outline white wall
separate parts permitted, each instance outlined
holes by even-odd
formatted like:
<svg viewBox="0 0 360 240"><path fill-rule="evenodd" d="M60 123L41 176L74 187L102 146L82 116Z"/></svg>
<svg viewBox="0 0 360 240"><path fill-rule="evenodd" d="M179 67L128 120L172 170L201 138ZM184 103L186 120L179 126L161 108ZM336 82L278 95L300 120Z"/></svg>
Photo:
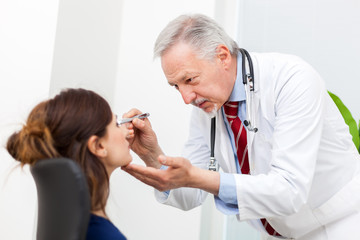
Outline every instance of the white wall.
<svg viewBox="0 0 360 240"><path fill-rule="evenodd" d="M161 0L151 1L141 1L125 0L123 6L121 37L121 43L119 51L119 68L114 105L114 110L120 114L134 107L150 113L150 120L157 134L159 142L165 153L171 156L179 156L188 134L188 121L191 107L184 104L179 93L168 85L161 69L159 59L153 60L152 50L157 36L169 21L183 13L192 12L198 12L213 16L214 10L214 1L202 0L194 1L190 0L174 1ZM121 229L132 239L199 239L200 233L201 207L187 212L160 204L154 199L152 187L147 186L128 175L118 170L112 178L112 183L117 184L117 188L112 188L113 193L112 200L116 200L119 206L117 212L116 221ZM141 163L135 155L134 162Z"/></svg>
<svg viewBox="0 0 360 240"><path fill-rule="evenodd" d="M95 90L107 98L116 112L121 114L134 106L150 112L152 122L164 151L170 155L179 155L183 144L187 136L187 125L190 108L182 104L180 95L167 85L158 61L152 61L152 48L157 35L167 22L183 12L200 12L212 16L214 9L214 2L204 0L195 2L188 0L175 2L163 0L153 1L84 1L80 0L74 1L63 0L59 1L7 1L0 1L0 43L1 115L1 143L3 147L10 133L20 128L31 108L40 101L68 87L85 87ZM161 205L155 201L152 189L119 170L112 176L111 183L112 190L107 210L114 223L131 239L198 239L200 234L200 208L187 212ZM28 168L20 169L4 148L1 148L0 157L1 190L0 203L0 239L32 239L36 214L36 190ZM141 162L134 156L134 162ZM174 133L169 134L169 128Z"/></svg>
<svg viewBox="0 0 360 240"><path fill-rule="evenodd" d="M0 132L0 239L32 239L37 205L36 189L28 167L21 169L15 161L9 156L4 148L7 139L12 132L20 128L31 108L40 101L48 97L50 81L50 76L56 24L58 1L38 0L29 1L25 0L0 0L0 7Z"/></svg>
<svg viewBox="0 0 360 240"><path fill-rule="evenodd" d="M59 0L58 22L56 32L53 63L51 78L50 93L51 96L57 94L62 88L77 87L83 87L93 90L106 97L111 104L116 93L114 90L117 74L118 62L118 51L121 41L120 33L122 26L122 20L123 10L122 6L123 0L104 0L100 1L96 0Z"/></svg>
<svg viewBox="0 0 360 240"><path fill-rule="evenodd" d="M199 12L212 16L214 12L214 1L202 0L194 1L188 0L176 1L158 0L154 1L138 0L108 0L104 1L66 0L61 0L59 6L59 13L54 52L53 68L51 78L51 95L66 87L81 87L93 89L103 95L110 103L114 112L120 115L134 107L151 113L150 118L153 127L157 133L160 144L167 155L178 156L187 137L190 107L183 104L180 96L177 91L169 87L160 67L159 60L153 61L152 49L157 36L169 21L183 13L190 12ZM140 182L121 170L117 170L111 177L111 192L107 208L107 212L114 223L129 239L199 239L200 232L201 208L186 212L160 204L155 200L152 188ZM142 164L134 153L134 162Z"/></svg>
<svg viewBox="0 0 360 240"><path fill-rule="evenodd" d="M241 5L242 20L239 25L239 30L242 34L238 40L242 46L250 51L257 51L261 52L274 51L294 54L300 56L314 66L326 82L328 89L339 96L352 113L356 120L360 121L360 103L359 99L360 79L360 74L358 70L360 66L360 2L356 0L295 0L291 1L281 0L274 0L270 1L258 0L247 1L241 0Z"/></svg>
<svg viewBox="0 0 360 240"><path fill-rule="evenodd" d="M5 141L6 135L13 131L18 126L12 127L16 123L21 123L24 119L31 107L39 101L48 97L50 81L50 74L52 63L52 56L54 44L58 1L35 0L30 2L25 0L2 0L0 3L0 88L1 112L0 116L1 144L3 145Z"/></svg>

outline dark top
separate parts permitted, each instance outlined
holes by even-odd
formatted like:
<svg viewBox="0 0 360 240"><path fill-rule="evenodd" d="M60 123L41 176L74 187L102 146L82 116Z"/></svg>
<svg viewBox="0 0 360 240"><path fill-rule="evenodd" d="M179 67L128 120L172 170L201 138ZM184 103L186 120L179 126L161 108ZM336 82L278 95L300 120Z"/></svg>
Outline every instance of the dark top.
<svg viewBox="0 0 360 240"><path fill-rule="evenodd" d="M86 240L126 240L126 237L108 220L102 217L92 214L91 213L88 227Z"/></svg>

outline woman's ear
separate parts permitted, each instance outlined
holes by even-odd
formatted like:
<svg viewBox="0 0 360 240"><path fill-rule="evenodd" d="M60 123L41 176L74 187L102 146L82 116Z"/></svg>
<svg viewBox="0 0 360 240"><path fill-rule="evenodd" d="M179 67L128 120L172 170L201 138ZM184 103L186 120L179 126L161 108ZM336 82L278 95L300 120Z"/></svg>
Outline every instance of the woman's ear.
<svg viewBox="0 0 360 240"><path fill-rule="evenodd" d="M102 143L101 142L99 137L95 135L92 135L89 139L87 143L87 146L90 152L99 158L103 158L107 156L107 152Z"/></svg>

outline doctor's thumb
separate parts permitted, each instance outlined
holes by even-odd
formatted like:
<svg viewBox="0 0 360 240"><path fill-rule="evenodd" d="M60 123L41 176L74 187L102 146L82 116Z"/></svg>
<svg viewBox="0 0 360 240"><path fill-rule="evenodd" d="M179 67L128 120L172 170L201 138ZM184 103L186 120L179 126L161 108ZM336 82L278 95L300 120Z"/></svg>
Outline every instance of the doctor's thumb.
<svg viewBox="0 0 360 240"><path fill-rule="evenodd" d="M159 155L158 159L161 164L164 165L168 166L167 159L168 158L164 155Z"/></svg>
<svg viewBox="0 0 360 240"><path fill-rule="evenodd" d="M149 127L147 127L144 121L145 120L141 120L136 118L136 119L133 120L132 123L134 126L135 127L143 132L145 132L149 131Z"/></svg>

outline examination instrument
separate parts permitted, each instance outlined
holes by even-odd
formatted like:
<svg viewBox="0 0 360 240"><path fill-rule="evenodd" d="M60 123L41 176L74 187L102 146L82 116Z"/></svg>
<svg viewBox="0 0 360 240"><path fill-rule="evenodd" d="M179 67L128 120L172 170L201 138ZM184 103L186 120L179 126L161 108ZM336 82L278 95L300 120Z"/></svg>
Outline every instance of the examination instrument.
<svg viewBox="0 0 360 240"><path fill-rule="evenodd" d="M120 125L125 123L130 122L134 119L136 118L143 119L148 117L151 115L148 113L141 113L143 114L136 115L130 118L125 118L118 120L117 124Z"/></svg>

